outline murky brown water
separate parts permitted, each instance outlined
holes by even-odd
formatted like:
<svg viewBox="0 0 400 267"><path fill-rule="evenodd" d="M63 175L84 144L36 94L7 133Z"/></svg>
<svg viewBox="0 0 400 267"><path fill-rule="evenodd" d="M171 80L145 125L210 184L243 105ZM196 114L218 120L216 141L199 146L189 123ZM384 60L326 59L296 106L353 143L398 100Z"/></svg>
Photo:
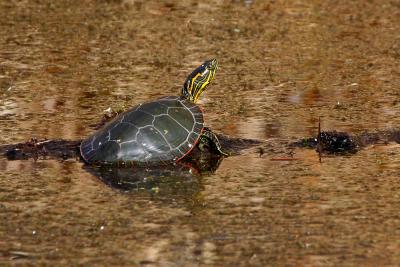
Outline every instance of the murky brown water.
<svg viewBox="0 0 400 267"><path fill-rule="evenodd" d="M0 144L15 143L35 137L79 139L93 131L88 125L98 121L104 109L127 107L159 96L177 94L187 74L205 59L216 57L220 62L220 70L202 101L208 123L214 130L233 136L262 139L269 141L315 134L318 116L322 116L324 130L334 129L356 133L366 130L383 129L400 126L400 4L396 1L220 1L109 1L28 1L0 1ZM295 150L296 161L271 161L271 155L261 157L251 151L224 160L216 172L187 179L168 179L158 185L157 190L122 192L107 186L75 160L63 162L48 160L8 161L0 157L0 265L88 266L92 265L159 266L270 266L397 265L400 261L400 145L372 146L353 156L326 158L320 164L314 150Z"/></svg>

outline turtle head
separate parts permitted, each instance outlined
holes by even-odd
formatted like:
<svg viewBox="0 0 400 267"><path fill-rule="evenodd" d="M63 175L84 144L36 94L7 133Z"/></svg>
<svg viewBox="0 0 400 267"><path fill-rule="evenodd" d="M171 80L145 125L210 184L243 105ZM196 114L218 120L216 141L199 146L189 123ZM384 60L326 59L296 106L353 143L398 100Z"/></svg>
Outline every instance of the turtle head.
<svg viewBox="0 0 400 267"><path fill-rule="evenodd" d="M216 59L212 59L206 61L201 65L194 70L187 78L182 88L182 92L181 93L182 97L187 99L195 103L198 102L197 101L208 85L213 79L218 66L218 63Z"/></svg>

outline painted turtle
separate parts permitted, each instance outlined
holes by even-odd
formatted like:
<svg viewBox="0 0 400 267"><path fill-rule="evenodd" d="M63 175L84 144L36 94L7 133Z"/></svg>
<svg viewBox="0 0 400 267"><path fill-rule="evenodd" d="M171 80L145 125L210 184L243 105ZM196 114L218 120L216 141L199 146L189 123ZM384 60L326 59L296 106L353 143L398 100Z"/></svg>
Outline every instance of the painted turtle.
<svg viewBox="0 0 400 267"><path fill-rule="evenodd" d="M187 78L182 88L180 96L168 96L153 101L138 105L119 115L101 129L82 141L80 148L81 156L87 163L94 164L110 164L119 163L146 164L144 165L176 162L189 154L196 145L203 151L206 146L214 153L227 156L222 150L218 138L210 129L204 126L203 113L199 106L195 104L208 85L214 77L218 64L216 58L205 62L194 70Z"/></svg>

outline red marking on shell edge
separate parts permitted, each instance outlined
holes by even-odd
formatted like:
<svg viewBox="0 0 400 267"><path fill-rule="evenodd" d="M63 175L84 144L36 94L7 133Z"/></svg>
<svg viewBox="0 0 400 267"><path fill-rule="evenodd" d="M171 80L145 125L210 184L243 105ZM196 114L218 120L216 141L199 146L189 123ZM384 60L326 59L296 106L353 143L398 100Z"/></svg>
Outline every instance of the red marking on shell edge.
<svg viewBox="0 0 400 267"><path fill-rule="evenodd" d="M179 164L185 167L187 167L191 169L189 170L193 170L197 173L195 174L200 174L199 170L195 168L192 164L188 163L183 163L179 162Z"/></svg>
<svg viewBox="0 0 400 267"><path fill-rule="evenodd" d="M176 160L175 162L179 162L179 161L190 153L196 146L199 141L202 134L204 130L204 125L203 128L202 128L200 133L197 139L190 150L185 154Z"/></svg>

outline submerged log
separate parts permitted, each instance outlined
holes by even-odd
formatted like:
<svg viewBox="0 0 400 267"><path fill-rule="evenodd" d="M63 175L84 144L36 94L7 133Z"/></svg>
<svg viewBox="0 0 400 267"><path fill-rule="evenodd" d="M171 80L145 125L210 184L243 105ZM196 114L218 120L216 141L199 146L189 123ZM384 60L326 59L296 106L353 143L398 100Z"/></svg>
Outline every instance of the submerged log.
<svg viewBox="0 0 400 267"><path fill-rule="evenodd" d="M400 143L400 130L394 129L374 132L370 133L366 132L358 135L351 135L345 132L329 131L324 131L320 133L320 137L316 136L301 139L296 141L283 144L287 148L301 148L316 149L320 145L320 152L327 154L352 154L369 145L378 144L386 144L390 142ZM69 140L57 139L51 140L45 139L39 140L30 138L27 142L0 146L0 154L11 160L20 160L32 158L35 159L41 158L42 159L51 158L59 159L80 158L79 146L82 140ZM253 147L259 147L258 151L262 151L262 155L268 151L266 141L231 137L217 133L217 135L223 148L232 156L240 154L244 150ZM198 161L201 159L212 157L212 154L208 152L202 152L195 148L187 157L190 161Z"/></svg>

